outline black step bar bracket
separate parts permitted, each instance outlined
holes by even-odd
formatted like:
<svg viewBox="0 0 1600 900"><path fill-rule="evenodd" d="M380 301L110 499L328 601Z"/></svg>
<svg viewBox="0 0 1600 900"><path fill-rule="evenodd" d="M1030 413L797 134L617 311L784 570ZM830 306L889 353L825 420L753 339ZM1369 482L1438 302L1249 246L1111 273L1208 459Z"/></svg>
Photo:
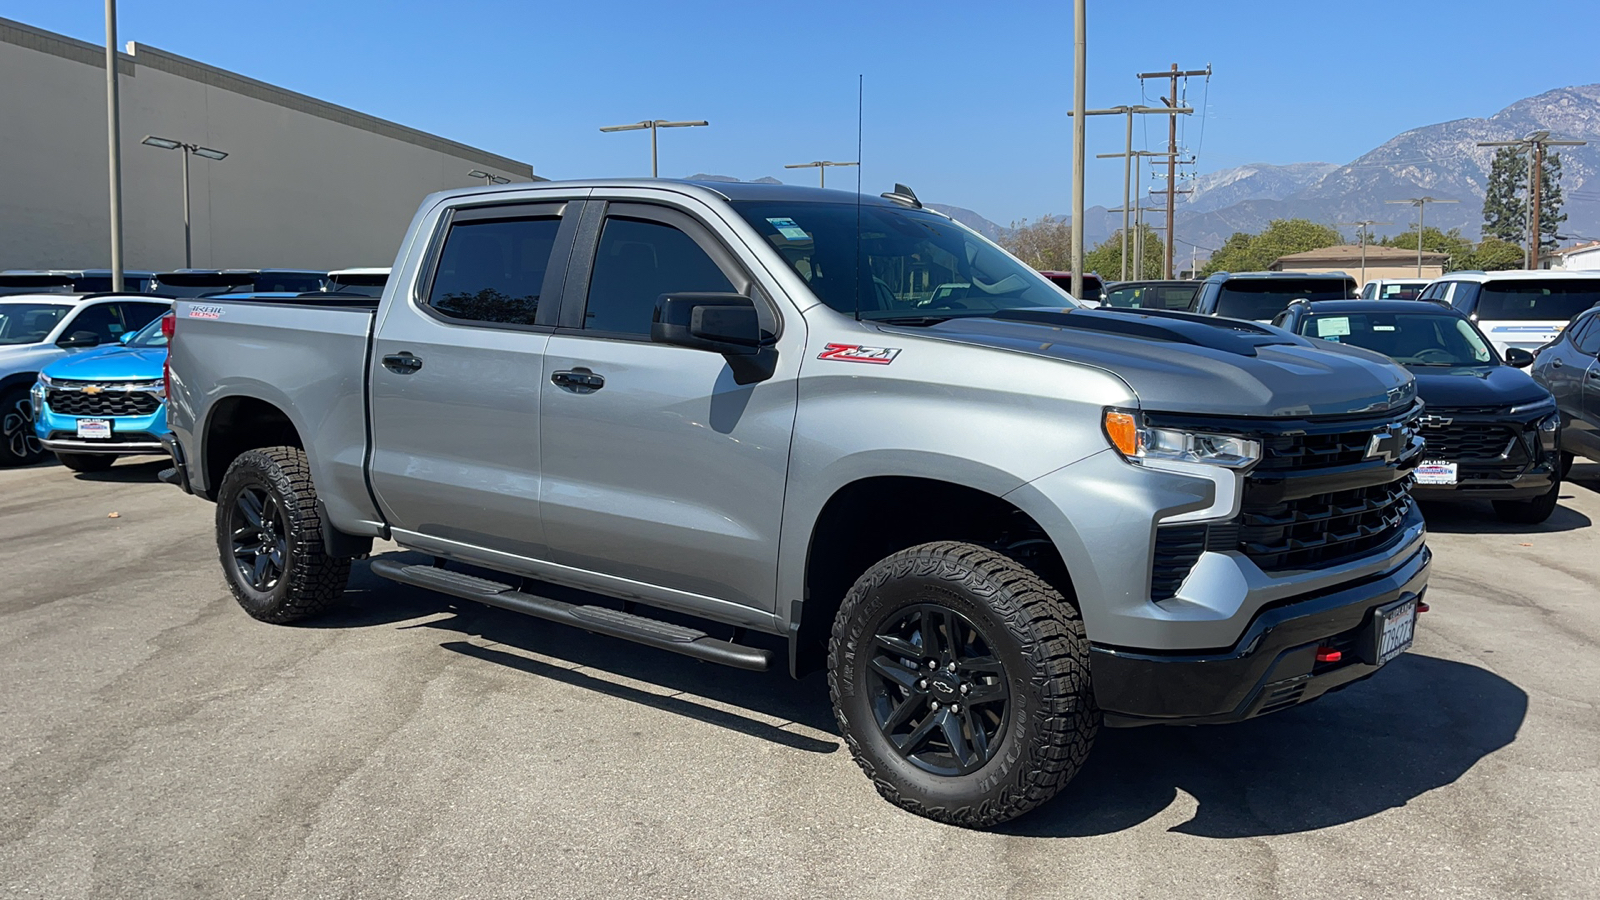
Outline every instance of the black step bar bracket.
<svg viewBox="0 0 1600 900"><path fill-rule="evenodd" d="M702 660L752 671L768 671L773 655L768 651L714 638L698 630L601 606L573 604L520 591L507 584L431 566L380 559L370 563L373 573L389 580L583 629L590 632L623 639Z"/></svg>

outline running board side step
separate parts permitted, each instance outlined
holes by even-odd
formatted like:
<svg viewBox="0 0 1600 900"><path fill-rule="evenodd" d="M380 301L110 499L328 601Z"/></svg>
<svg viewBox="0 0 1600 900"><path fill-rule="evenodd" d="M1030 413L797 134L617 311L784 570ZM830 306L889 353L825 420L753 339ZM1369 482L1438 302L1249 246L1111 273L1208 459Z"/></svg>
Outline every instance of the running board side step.
<svg viewBox="0 0 1600 900"><path fill-rule="evenodd" d="M772 661L772 652L714 638L698 630L601 606L579 605L522 592L510 585L427 565L408 564L381 559L370 562L371 571L378 576L401 583L579 628L595 633L623 639L702 660L752 671L768 671Z"/></svg>

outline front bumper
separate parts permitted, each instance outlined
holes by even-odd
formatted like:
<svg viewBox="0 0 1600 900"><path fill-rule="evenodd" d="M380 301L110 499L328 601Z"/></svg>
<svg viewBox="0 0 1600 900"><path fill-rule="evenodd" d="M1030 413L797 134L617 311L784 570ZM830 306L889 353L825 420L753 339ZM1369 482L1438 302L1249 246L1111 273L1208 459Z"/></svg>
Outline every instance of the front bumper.
<svg viewBox="0 0 1600 900"><path fill-rule="evenodd" d="M44 401L35 405L35 432L46 450L57 452L110 455L142 455L167 453L159 437L166 432L165 404L147 416L114 416L100 417L110 420L112 437L108 439L84 439L77 436L78 416L56 414Z"/></svg>
<svg viewBox="0 0 1600 900"><path fill-rule="evenodd" d="M1413 496L1427 500L1454 498L1459 499L1477 498L1498 500L1507 499L1528 499L1545 495L1558 478L1555 466L1541 463L1511 477L1505 477L1493 472L1474 473L1469 465L1463 467L1461 480L1452 485L1417 484L1412 487Z"/></svg>
<svg viewBox="0 0 1600 900"><path fill-rule="evenodd" d="M1192 724L1237 722L1307 702L1327 692L1372 675L1379 668L1365 651L1373 610L1410 596L1420 598L1425 594L1432 554L1424 545L1397 566L1374 577L1327 591L1288 598L1259 611L1233 647L1211 652L1162 653L1091 644L1091 670L1097 701L1109 726L1124 727L1151 724ZM1324 643L1352 648L1339 663L1323 664L1316 661L1317 648Z"/></svg>

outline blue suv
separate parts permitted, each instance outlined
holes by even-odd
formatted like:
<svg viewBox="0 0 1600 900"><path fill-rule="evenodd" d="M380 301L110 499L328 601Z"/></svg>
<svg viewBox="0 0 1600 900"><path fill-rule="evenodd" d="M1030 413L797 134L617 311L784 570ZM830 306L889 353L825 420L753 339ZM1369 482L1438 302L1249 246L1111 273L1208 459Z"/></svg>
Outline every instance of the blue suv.
<svg viewBox="0 0 1600 900"><path fill-rule="evenodd" d="M159 439L166 431L164 368L167 354L167 334L164 327L171 317L170 313L125 336L119 344L84 352L49 363L41 372L32 392L35 433L45 449L54 452L64 466L79 472L99 471L109 468L119 456L165 453Z"/></svg>

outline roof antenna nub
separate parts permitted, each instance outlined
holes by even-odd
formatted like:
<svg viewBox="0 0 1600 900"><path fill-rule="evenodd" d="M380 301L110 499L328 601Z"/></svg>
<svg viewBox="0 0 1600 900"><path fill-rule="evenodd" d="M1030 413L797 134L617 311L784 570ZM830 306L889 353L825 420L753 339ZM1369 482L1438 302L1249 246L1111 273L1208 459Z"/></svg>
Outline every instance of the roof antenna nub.
<svg viewBox="0 0 1600 900"><path fill-rule="evenodd" d="M893 191L881 194L880 196L895 203L915 209L922 209L923 205L917 197L912 189L902 183L896 183Z"/></svg>

